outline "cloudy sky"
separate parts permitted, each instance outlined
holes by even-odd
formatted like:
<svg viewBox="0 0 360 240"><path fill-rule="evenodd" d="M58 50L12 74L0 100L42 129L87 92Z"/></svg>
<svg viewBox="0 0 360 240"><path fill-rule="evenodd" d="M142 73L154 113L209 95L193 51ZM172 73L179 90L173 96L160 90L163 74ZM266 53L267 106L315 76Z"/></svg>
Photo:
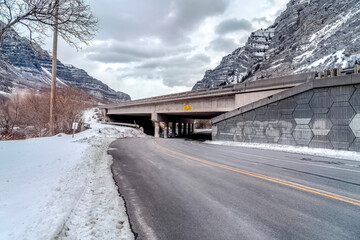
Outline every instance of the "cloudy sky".
<svg viewBox="0 0 360 240"><path fill-rule="evenodd" d="M93 13L99 20L100 28L95 38L90 46L85 46L78 52L67 45L64 41L60 41L58 57L64 64L72 64L87 71L90 75L102 81L115 90L126 92L134 99L160 95L190 90L197 81L202 79L204 72L217 66L223 57L239 47L243 46L251 32L260 28L265 28L272 24L275 19L285 7L288 0L141 0L95 0L90 2ZM47 49L51 49L51 45L47 45Z"/></svg>

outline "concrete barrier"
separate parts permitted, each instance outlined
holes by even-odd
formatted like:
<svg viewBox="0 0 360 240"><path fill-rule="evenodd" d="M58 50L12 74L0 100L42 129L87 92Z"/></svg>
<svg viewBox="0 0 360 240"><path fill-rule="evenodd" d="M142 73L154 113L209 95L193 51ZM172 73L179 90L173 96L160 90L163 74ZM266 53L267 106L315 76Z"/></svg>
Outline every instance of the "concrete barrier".
<svg viewBox="0 0 360 240"><path fill-rule="evenodd" d="M360 151L360 74L355 74L338 77L316 79L308 82L272 96L252 103L216 117L212 119L213 125L213 140L222 140L243 142L266 143L272 143L298 146L306 146L318 148L339 149L355 151Z"/></svg>

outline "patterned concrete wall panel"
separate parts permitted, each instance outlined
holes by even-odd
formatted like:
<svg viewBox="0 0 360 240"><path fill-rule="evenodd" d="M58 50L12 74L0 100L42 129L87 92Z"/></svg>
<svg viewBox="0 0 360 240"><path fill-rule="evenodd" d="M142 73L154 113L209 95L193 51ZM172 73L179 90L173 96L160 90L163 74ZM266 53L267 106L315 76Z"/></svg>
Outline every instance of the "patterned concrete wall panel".
<svg viewBox="0 0 360 240"><path fill-rule="evenodd" d="M321 148L332 149L333 147L328 137L327 136L323 136L317 135L319 136L314 136L311 141L309 145L309 147L317 148Z"/></svg>
<svg viewBox="0 0 360 240"><path fill-rule="evenodd" d="M310 124L309 125L314 134L314 135L318 135L327 136L330 131L333 125L331 121L327 118L327 114L315 114L310 122Z"/></svg>
<svg viewBox="0 0 360 240"><path fill-rule="evenodd" d="M247 112L243 114L242 114L245 121L251 121L255 120L255 118L256 114L254 110Z"/></svg>
<svg viewBox="0 0 360 240"><path fill-rule="evenodd" d="M293 115L282 115L279 120L278 122L278 126L281 130L282 133L291 134L295 128L296 127L296 123L292 116Z"/></svg>
<svg viewBox="0 0 360 240"><path fill-rule="evenodd" d="M314 113L327 113L333 103L333 101L330 97L327 92L315 92L310 102L310 105ZM316 90L318 90L317 88Z"/></svg>
<svg viewBox="0 0 360 240"><path fill-rule="evenodd" d="M280 101L279 102L277 106L278 112L279 110L281 114L292 114L292 113L295 109L297 105L293 97L291 97Z"/></svg>
<svg viewBox="0 0 360 240"><path fill-rule="evenodd" d="M220 131L224 131L226 123L226 121L221 121L223 122L219 122L217 125L217 127Z"/></svg>
<svg viewBox="0 0 360 240"><path fill-rule="evenodd" d="M244 121L239 121L237 122L236 123L236 127L239 131L239 129L243 129L245 124L247 123Z"/></svg>
<svg viewBox="0 0 360 240"><path fill-rule="evenodd" d="M251 142L258 143L268 143L268 141L266 136L263 132L263 134L256 134L251 140Z"/></svg>
<svg viewBox="0 0 360 240"><path fill-rule="evenodd" d="M328 90L328 88L316 88L318 89L313 89L314 93L325 92L329 91Z"/></svg>
<svg viewBox="0 0 360 240"><path fill-rule="evenodd" d="M267 139L265 132L266 128L268 124L268 122L264 121L255 121L254 120L253 125L256 129L256 133L252 141L262 143L266 143L268 142Z"/></svg>
<svg viewBox="0 0 360 240"><path fill-rule="evenodd" d="M235 134L236 130L236 128L234 124L226 124L225 128L223 132L226 133L230 133Z"/></svg>
<svg viewBox="0 0 360 240"><path fill-rule="evenodd" d="M350 103L357 113L360 113L360 88L358 88L354 93L349 102L350 102Z"/></svg>
<svg viewBox="0 0 360 240"><path fill-rule="evenodd" d="M266 114L267 118L268 116L268 121L272 123L277 123L279 120L281 116L280 112L279 111L269 110L268 110Z"/></svg>
<svg viewBox="0 0 360 240"><path fill-rule="evenodd" d="M357 138L360 138L360 113L358 113L358 115L357 113L351 122L350 125L349 125L354 134Z"/></svg>
<svg viewBox="0 0 360 240"><path fill-rule="evenodd" d="M305 104L309 103L314 93L314 91L312 90L305 92L297 95L295 96L294 97L295 100L297 104Z"/></svg>
<svg viewBox="0 0 360 240"><path fill-rule="evenodd" d="M349 125L356 113L349 103L347 102L337 102L333 104L328 114L328 116L334 125Z"/></svg>
<svg viewBox="0 0 360 240"><path fill-rule="evenodd" d="M256 134L256 127L251 123L246 123L242 132L244 137L244 140L247 142L251 142L253 138Z"/></svg>
<svg viewBox="0 0 360 240"><path fill-rule="evenodd" d="M352 144L349 149L351 151L355 151L359 152L360 150L360 138L356 138Z"/></svg>
<svg viewBox="0 0 360 240"><path fill-rule="evenodd" d="M268 110L274 110L278 109L278 107L279 101L271 103L268 105Z"/></svg>
<svg viewBox="0 0 360 240"><path fill-rule="evenodd" d="M265 106L255 109L256 117L255 115L255 120L258 121L266 121L270 118L269 117L267 113L267 109L268 107L266 106Z"/></svg>
<svg viewBox="0 0 360 240"><path fill-rule="evenodd" d="M294 138L294 139L298 145L304 145L308 146L311 141L313 136L313 132L311 130L308 125L297 125L292 134Z"/></svg>
<svg viewBox="0 0 360 240"><path fill-rule="evenodd" d="M244 117L242 115L238 115L232 118L233 119L235 123L237 123L245 121Z"/></svg>
<svg viewBox="0 0 360 240"><path fill-rule="evenodd" d="M289 145L303 145L316 148L339 149L358 151L360 152L360 88L359 86L350 86L315 89L297 95L250 111L217 123L213 128L213 140L219 140L244 142L275 143Z"/></svg>
<svg viewBox="0 0 360 240"><path fill-rule="evenodd" d="M269 143L277 143L281 135L281 131L278 127L277 124L269 123L265 130L265 134Z"/></svg>
<svg viewBox="0 0 360 240"><path fill-rule="evenodd" d="M307 104L301 104L296 106L294 113L293 111L293 116L297 124L309 124L313 115L313 113L309 105Z"/></svg>
<svg viewBox="0 0 360 240"><path fill-rule="evenodd" d="M289 145L291 145L296 146L297 144L292 135L293 134L289 134L285 133L286 134L282 134L278 141L278 144Z"/></svg>
<svg viewBox="0 0 360 240"><path fill-rule="evenodd" d="M217 140L218 140L222 141L220 140L229 141L234 141L234 135L229 133L219 133L217 136Z"/></svg>
<svg viewBox="0 0 360 240"><path fill-rule="evenodd" d="M235 123L235 118L230 118L226 120L225 119L226 125L232 125L230 124L234 125Z"/></svg>
<svg viewBox="0 0 360 240"><path fill-rule="evenodd" d="M343 86L333 87L329 88L329 92L328 90L330 97L334 100L332 101L337 102L348 101L352 95L355 90L355 88L351 85L347 85L349 86Z"/></svg>
<svg viewBox="0 0 360 240"><path fill-rule="evenodd" d="M278 109L278 102L274 102L276 103L269 104L266 114L266 117L267 115L269 121L273 122L277 122L280 118L281 114L279 110Z"/></svg>
<svg viewBox="0 0 360 240"><path fill-rule="evenodd" d="M218 133L218 129L217 125L213 125L212 128L212 139L214 139L214 141L217 137Z"/></svg>
<svg viewBox="0 0 360 240"><path fill-rule="evenodd" d="M255 109L256 116L257 115L264 115L266 113L268 106L266 105L264 106L263 106L259 108Z"/></svg>
<svg viewBox="0 0 360 240"><path fill-rule="evenodd" d="M234 139L234 141L241 142L245 142L245 139L243 134L241 133L237 134L239 133L235 134Z"/></svg>
<svg viewBox="0 0 360 240"><path fill-rule="evenodd" d="M353 141L354 141L355 137L353 133L350 128L351 127L345 126L333 126L328 136L332 144L335 149L348 149Z"/></svg>

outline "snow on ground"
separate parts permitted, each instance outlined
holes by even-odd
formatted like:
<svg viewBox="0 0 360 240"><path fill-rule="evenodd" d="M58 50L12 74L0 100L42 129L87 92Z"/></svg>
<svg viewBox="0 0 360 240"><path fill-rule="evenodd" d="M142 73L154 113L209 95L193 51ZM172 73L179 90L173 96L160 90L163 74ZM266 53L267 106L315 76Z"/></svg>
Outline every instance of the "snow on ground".
<svg viewBox="0 0 360 240"><path fill-rule="evenodd" d="M298 146L290 146L273 144L251 143L236 142L224 141L206 141L205 143L209 144L222 145L230 146L245 147L258 149L262 149L279 151L295 153L325 157L340 159L351 160L356 161L360 161L360 153L358 152L338 150L327 149L317 148L313 148Z"/></svg>
<svg viewBox="0 0 360 240"><path fill-rule="evenodd" d="M14 141L0 141L0 239L133 239L123 201L118 195L117 188L112 177L110 166L112 162L111 156L107 155L107 150L110 143L117 138L134 137L143 137L144 134L135 129L98 124L91 116L94 111L87 111L85 122L90 119L91 129L77 134L73 139L71 135L60 134L51 137Z"/></svg>

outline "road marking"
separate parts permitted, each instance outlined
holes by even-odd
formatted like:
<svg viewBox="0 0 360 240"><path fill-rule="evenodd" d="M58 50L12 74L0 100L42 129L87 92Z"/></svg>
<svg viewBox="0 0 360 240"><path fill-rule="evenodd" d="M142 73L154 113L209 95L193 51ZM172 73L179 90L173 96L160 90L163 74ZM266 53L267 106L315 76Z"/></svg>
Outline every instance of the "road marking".
<svg viewBox="0 0 360 240"><path fill-rule="evenodd" d="M158 148L164 151L169 152L177 156L183 157L209 165L217 167L236 172L246 175L273 182L288 186L294 188L309 192L334 199L352 204L360 207L360 200L355 199L337 194L319 189L292 182L272 177L257 173L237 168L217 163L209 161L199 158L191 156L178 152L172 150L164 147L158 144L156 140L153 140L153 144Z"/></svg>
<svg viewBox="0 0 360 240"><path fill-rule="evenodd" d="M360 171L351 169L342 168L330 166L325 166L312 163L298 162L286 160L279 159L275 159L254 154L241 152L240 154L244 155L253 156L257 156L255 157L261 158L265 160L271 159L272 160L278 161L291 163L303 165L307 165L319 167L324 168L335 169L345 171L355 172L360 173ZM282 152L285 153L294 154L298 154L300 153L290 152ZM238 151L230 150L226 150L235 153L239 153ZM349 161L354 161L352 160L348 160L344 159L344 160ZM270 150L268 149L260 149L263 150ZM314 156L317 157L323 157L321 156ZM205 143L204 145L207 147L208 147ZM221 145L224 146L228 146L226 145ZM243 147L246 148L248 147ZM274 150L277 151L279 150ZM304 154L306 154L305 152ZM310 156L312 156L311 154ZM345 165L346 167L346 164Z"/></svg>

